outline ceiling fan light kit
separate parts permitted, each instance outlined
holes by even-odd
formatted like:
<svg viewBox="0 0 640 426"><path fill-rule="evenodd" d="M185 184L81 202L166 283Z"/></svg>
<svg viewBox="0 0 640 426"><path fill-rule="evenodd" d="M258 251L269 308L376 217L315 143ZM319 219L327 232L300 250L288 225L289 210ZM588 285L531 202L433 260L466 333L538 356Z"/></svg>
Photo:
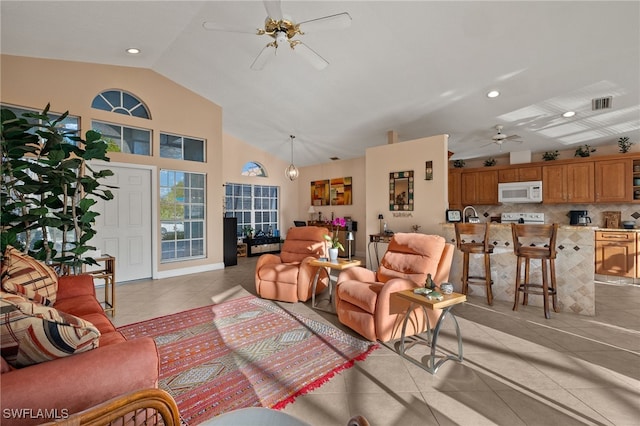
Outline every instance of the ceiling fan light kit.
<svg viewBox="0 0 640 426"><path fill-rule="evenodd" d="M523 141L518 139L521 137L515 134L511 135L507 135L502 132L504 126L500 125L496 125L495 128L498 132L492 138L492 142L488 143L482 146L488 146L492 144L497 144L502 153L502 147L505 142L511 142L522 143Z"/></svg>
<svg viewBox="0 0 640 426"><path fill-rule="evenodd" d="M265 66L275 55L277 48L288 42L291 49L318 70L322 70L329 65L328 61L306 45L301 41L292 39L297 35L301 36L305 34L300 27L308 28L312 30L327 30L345 28L351 25L351 16L345 12L305 21L296 24L292 19L283 17L280 1L273 1L265 0L264 5L268 15L265 21L264 28L258 28L256 34L260 36L267 35L273 38L262 50L250 66L252 70L262 70ZM202 27L208 30L235 32L246 32L237 28L220 25L214 22L204 22Z"/></svg>

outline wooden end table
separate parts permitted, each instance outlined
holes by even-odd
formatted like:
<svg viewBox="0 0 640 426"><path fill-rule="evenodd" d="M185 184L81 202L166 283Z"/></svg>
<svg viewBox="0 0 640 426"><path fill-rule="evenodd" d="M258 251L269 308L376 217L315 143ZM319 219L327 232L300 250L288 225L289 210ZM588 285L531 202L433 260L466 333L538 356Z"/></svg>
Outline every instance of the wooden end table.
<svg viewBox="0 0 640 426"><path fill-rule="evenodd" d="M309 262L310 265L318 268L314 277L312 288L312 308L335 314L336 312L335 302L333 296L333 291L337 282L337 276L335 282L333 279L332 281L331 270L341 271L352 267L361 266L361 260L338 260L334 262L327 260L316 259ZM317 284L320 273L323 268L327 271L329 282L329 308L322 308L317 305L315 299Z"/></svg>
<svg viewBox="0 0 640 426"><path fill-rule="evenodd" d="M406 290L393 293L392 297L400 298L411 303L406 312L403 323L399 349L398 353L405 358L424 369L430 373L435 374L441 365L448 360L452 360L463 361L463 351L462 340L459 326L457 320L451 311L452 307L466 301L466 295L458 293L443 294L443 301L431 300L421 294L416 294L411 290ZM450 316L455 325L456 334L458 342L458 355L447 355L439 359L436 355L437 345L437 341L443 321ZM421 306L427 321L427 339L419 335L411 336L412 341L407 344L406 327L411 314L416 306ZM425 344L431 348L430 355L425 365L422 361L407 355L406 351L416 344ZM442 309L442 313L434 327L432 336L427 311L428 310Z"/></svg>
<svg viewBox="0 0 640 426"><path fill-rule="evenodd" d="M104 290L105 292L103 305L104 307L104 311L110 313L113 318L115 315L115 299L116 295L115 288L116 283L115 278L116 261L115 257L107 254L94 258L94 260L103 266L98 269L85 269L84 272L90 274L95 278L104 280Z"/></svg>

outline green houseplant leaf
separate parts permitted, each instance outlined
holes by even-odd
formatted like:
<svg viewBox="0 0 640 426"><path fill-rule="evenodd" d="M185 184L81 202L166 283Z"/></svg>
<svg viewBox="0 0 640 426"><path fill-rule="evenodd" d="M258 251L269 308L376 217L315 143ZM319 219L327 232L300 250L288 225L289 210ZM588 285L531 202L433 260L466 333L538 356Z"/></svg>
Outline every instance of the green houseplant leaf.
<svg viewBox="0 0 640 426"><path fill-rule="evenodd" d="M28 112L18 117L9 109L1 108L2 132L1 146L2 158L2 185L0 201L2 224L0 239L3 253L8 244L29 253L38 260L60 262L77 269L84 263L95 264L93 259L83 258L82 253L95 248L89 245L91 238L96 234L92 228L99 213L93 210L97 198L105 200L113 199L112 187L103 185L101 180L114 174L108 170L95 173L84 173L91 170L86 161L97 159L109 162L106 143L98 131L87 131L84 140L75 132L60 126L69 113L64 113L54 120L49 115L49 104L40 113Z"/></svg>

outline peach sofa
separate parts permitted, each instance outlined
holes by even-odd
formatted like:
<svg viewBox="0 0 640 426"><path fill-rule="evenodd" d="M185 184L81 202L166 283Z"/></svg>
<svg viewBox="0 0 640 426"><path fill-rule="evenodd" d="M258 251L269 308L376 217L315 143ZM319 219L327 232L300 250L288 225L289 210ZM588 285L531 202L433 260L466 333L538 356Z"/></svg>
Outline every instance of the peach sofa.
<svg viewBox="0 0 640 426"><path fill-rule="evenodd" d="M347 269L338 275L336 296L338 320L369 340L386 342L400 337L404 316L409 304L391 297L391 293L423 286L429 273L437 285L448 280L454 249L453 245L445 242L442 236L413 233L396 233L392 238L376 272L361 267ZM425 318L421 310L416 309L407 325L407 336L426 330ZM441 314L440 310L428 311L430 325L433 327Z"/></svg>
<svg viewBox="0 0 640 426"><path fill-rule="evenodd" d="M54 419L48 417L53 413L62 417L84 410L120 395L141 389L158 387L159 361L155 343L152 338L143 338L127 341L115 328L104 312L96 297L93 279L90 275L59 276L54 308L61 312L73 315L91 323L100 331L98 347L84 352L19 368L11 367L2 357L2 373L0 377L0 404L3 410L2 425L27 425L43 423ZM45 417L37 417L38 413L50 413ZM12 297L7 293L3 293L3 297Z"/></svg>
<svg viewBox="0 0 640 426"><path fill-rule="evenodd" d="M257 294L263 298L288 302L308 301L311 297L313 280L318 269L309 265L309 261L322 257L328 257L327 250L327 242L323 236L330 234L328 229L323 227L309 226L305 227L293 227L289 229L279 255L273 254L263 254L257 261L255 273L255 282ZM316 294L325 289L328 284L328 276L326 270L322 267L316 290Z"/></svg>

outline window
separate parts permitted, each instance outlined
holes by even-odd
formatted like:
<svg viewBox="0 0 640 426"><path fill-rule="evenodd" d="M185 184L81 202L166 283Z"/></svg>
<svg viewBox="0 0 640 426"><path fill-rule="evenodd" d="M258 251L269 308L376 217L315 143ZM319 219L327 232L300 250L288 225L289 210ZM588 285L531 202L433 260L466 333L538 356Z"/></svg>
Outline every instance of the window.
<svg viewBox="0 0 640 426"><path fill-rule="evenodd" d="M92 108L141 118L150 119L150 115L148 109L140 99L133 95L120 90L109 90L101 93L94 98L92 102Z"/></svg>
<svg viewBox="0 0 640 426"><path fill-rule="evenodd" d="M268 177L265 168L260 164L256 162L251 161L246 163L243 167L241 175L244 176Z"/></svg>
<svg viewBox="0 0 640 426"><path fill-rule="evenodd" d="M75 116L68 115L65 119L60 122L58 126L59 127L72 132L78 132L80 128L79 123L79 117ZM6 109L10 110L19 118L26 118L22 116L25 113L38 113L43 112L34 109L24 108L1 104L0 107ZM51 121L55 121L63 114L57 114L50 111L48 113ZM75 144L75 142L65 137L67 143ZM34 133L38 129L32 128L29 133ZM33 122L34 119L28 118L26 119L30 122ZM81 136L76 133L75 136Z"/></svg>
<svg viewBox="0 0 640 426"><path fill-rule="evenodd" d="M205 199L206 189L205 185L206 175L199 173L192 173L170 170L160 170L160 219L161 223L162 249L161 261L164 262L205 257Z"/></svg>
<svg viewBox="0 0 640 426"><path fill-rule="evenodd" d="M151 130L130 127L109 123L97 121L93 120L92 125L93 129L100 132L109 145L114 148L113 150L120 151L126 153L149 156L151 153Z"/></svg>
<svg viewBox="0 0 640 426"><path fill-rule="evenodd" d="M240 236L244 235L243 227L248 226L254 228L257 235L262 231L265 235L278 229L279 217L279 188L274 186L227 183L225 186L225 214L229 217L237 217L237 235Z"/></svg>
<svg viewBox="0 0 640 426"><path fill-rule="evenodd" d="M190 138L176 135L161 133L160 136L160 156L164 158L168 158L193 161L204 162L204 153L205 141L201 139Z"/></svg>
<svg viewBox="0 0 640 426"><path fill-rule="evenodd" d="M56 256L61 256L63 249L62 245L63 239L63 231L51 226L46 226L48 240L53 243L53 249L57 252ZM58 123L57 127L62 130L71 132L70 136L81 136L78 134L80 118L76 116L67 115L63 120ZM10 110L19 118L24 118L30 123L42 123L41 120L22 116L26 113L32 113L39 114L43 111L34 109L18 107L4 104L0 104L0 108ZM43 239L43 231L40 226L31 230L28 250L34 250L36 241ZM71 229L66 236L66 245L65 250L70 250L75 240L75 233ZM31 177L34 181L38 181L38 174L28 167L21 170ZM47 114L52 123L63 115L49 111ZM18 239L22 244L26 244L27 239L25 233L18 234ZM37 163L34 159L26 158L27 162L37 168ZM69 144L76 145L74 141L65 136L64 140ZM34 127L28 131L34 134L39 129ZM55 211L51 206L50 211Z"/></svg>

